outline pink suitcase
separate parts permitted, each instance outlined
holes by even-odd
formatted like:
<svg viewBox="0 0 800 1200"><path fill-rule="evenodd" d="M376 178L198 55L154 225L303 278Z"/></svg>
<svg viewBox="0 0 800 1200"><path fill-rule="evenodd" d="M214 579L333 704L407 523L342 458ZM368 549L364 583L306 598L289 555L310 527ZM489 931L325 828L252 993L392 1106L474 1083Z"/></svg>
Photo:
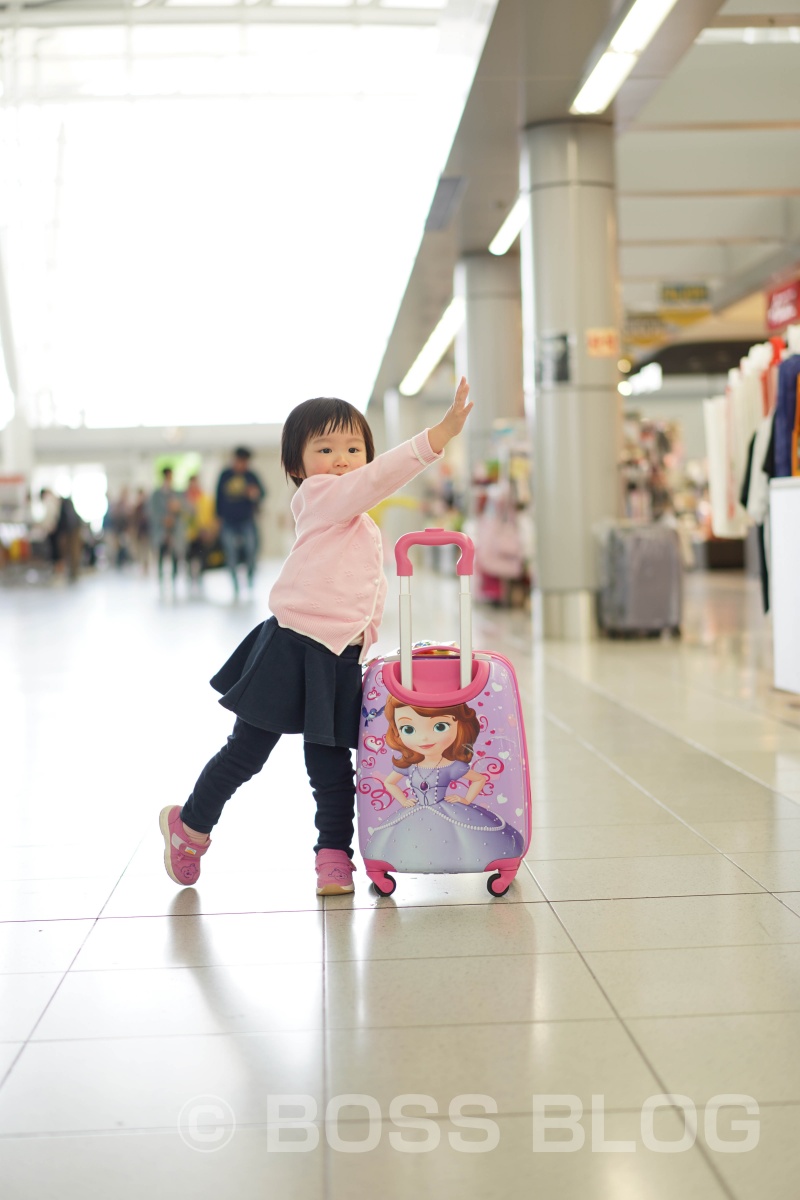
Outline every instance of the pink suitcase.
<svg viewBox="0 0 800 1200"><path fill-rule="evenodd" d="M529 846L531 829L531 798L525 733L517 680L512 664L500 654L472 651L471 581L475 547L466 535L429 528L400 538L395 549L400 588L400 654L371 661L365 673L357 774L359 845L369 877L380 895L390 895L397 885L389 871L423 873L491 872L487 887L493 896L505 895ZM460 645L412 644L409 546L456 544L462 549L456 569L461 580L460 615Z"/></svg>

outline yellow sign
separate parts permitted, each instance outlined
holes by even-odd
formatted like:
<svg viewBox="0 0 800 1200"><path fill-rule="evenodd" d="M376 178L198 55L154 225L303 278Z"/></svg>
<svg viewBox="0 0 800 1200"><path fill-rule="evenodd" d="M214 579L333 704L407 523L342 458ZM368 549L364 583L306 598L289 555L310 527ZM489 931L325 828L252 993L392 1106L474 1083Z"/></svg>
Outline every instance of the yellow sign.
<svg viewBox="0 0 800 1200"><path fill-rule="evenodd" d="M689 325L710 315L711 311L709 306L688 308L662 309L659 315L666 325L677 327Z"/></svg>
<svg viewBox="0 0 800 1200"><path fill-rule="evenodd" d="M661 288L661 302L665 305L686 305L695 307L709 304L710 298L709 288L707 284L693 283L691 284L663 284Z"/></svg>

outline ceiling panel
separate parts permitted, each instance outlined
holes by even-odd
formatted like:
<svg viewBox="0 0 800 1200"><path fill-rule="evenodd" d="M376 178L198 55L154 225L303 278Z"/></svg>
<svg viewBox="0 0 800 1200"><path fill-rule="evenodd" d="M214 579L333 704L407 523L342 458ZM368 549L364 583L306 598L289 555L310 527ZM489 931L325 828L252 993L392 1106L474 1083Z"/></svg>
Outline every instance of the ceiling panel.
<svg viewBox="0 0 800 1200"><path fill-rule="evenodd" d="M620 196L618 203L620 242L658 241L683 241L755 239L775 239L776 235L791 237L800 218L800 197L670 197Z"/></svg>
<svg viewBox="0 0 800 1200"><path fill-rule="evenodd" d="M720 15L725 17L734 16L756 15L764 17L774 15L800 15L800 0L727 0L720 10Z"/></svg>
<svg viewBox="0 0 800 1200"><path fill-rule="evenodd" d="M800 46L795 44L767 45L695 45L670 77L646 105L637 120L637 126L739 124L750 125L761 123L797 121L800 110Z"/></svg>
<svg viewBox="0 0 800 1200"><path fill-rule="evenodd" d="M650 245L646 246L621 246L619 252L620 272L624 279L667 279L672 281L717 280L725 276L728 270L727 247L707 244L698 246L675 245L671 246Z"/></svg>
<svg viewBox="0 0 800 1200"><path fill-rule="evenodd" d="M730 244L673 245L620 246L620 271L624 280L660 280L672 282L704 282L716 285L726 278L743 272L767 257L777 254L784 242L742 245Z"/></svg>
<svg viewBox="0 0 800 1200"><path fill-rule="evenodd" d="M748 271L755 266L765 260L778 255L782 247L787 244L784 240L771 243L738 245L733 244L726 247L728 258L728 267L726 273L729 277L734 277Z"/></svg>
<svg viewBox="0 0 800 1200"><path fill-rule="evenodd" d="M765 194L787 191L800 192L800 128L789 130L736 130L677 132L631 132L620 136L617 146L617 184L621 194L725 193L730 192Z"/></svg>

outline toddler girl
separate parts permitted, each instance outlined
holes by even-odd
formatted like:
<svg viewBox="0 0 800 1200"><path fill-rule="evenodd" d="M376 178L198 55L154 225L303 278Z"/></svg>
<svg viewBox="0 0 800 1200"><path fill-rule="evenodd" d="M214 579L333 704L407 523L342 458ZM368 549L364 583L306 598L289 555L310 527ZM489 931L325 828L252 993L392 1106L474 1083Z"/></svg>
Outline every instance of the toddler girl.
<svg viewBox="0 0 800 1200"><path fill-rule="evenodd" d="M362 414L344 400L321 398L306 401L290 412L282 433L281 464L298 489L290 505L296 521L296 541L268 598L273 616L253 630L210 682L222 695L220 703L237 715L226 744L204 767L185 806L167 806L160 814L167 872L176 883L192 886L200 875L200 860L211 844L209 836L227 800L241 784L260 771L283 732L304 735L305 762L315 802L317 895L353 892L352 843L355 796L351 749L357 747L362 689L361 665L376 640L386 595L381 538L377 525L365 513L442 456L445 445L461 431L471 408L466 380L462 377L452 405L440 423L375 459L371 428Z"/></svg>

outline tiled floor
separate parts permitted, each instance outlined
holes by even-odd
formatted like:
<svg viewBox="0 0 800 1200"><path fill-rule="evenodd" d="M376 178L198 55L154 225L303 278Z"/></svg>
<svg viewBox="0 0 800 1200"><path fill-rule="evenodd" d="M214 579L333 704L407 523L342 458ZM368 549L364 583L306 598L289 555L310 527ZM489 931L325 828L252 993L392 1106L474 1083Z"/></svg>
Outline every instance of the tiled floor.
<svg viewBox="0 0 800 1200"><path fill-rule="evenodd" d="M263 614L270 572L263 569L256 603L230 604L225 578L209 577L206 600L159 599L152 581L97 576L70 588L0 589L0 720L4 838L0 854L0 1170L2 1200L206 1198L344 1200L361 1195L562 1200L797 1200L800 1169L800 700L772 692L769 636L754 586L738 576L689 577L684 640L543 645L532 638L530 617L489 609L476 612L476 644L506 651L518 666L533 762L534 838L524 869L506 898L490 900L481 877L401 877L391 900L371 894L360 871L356 896L317 901L313 891L312 811L296 739L284 739L266 770L230 803L196 889L180 890L163 873L157 811L180 800L230 728L205 681ZM454 585L430 576L419 580L418 636L454 636ZM381 649L397 642L391 601Z"/></svg>

